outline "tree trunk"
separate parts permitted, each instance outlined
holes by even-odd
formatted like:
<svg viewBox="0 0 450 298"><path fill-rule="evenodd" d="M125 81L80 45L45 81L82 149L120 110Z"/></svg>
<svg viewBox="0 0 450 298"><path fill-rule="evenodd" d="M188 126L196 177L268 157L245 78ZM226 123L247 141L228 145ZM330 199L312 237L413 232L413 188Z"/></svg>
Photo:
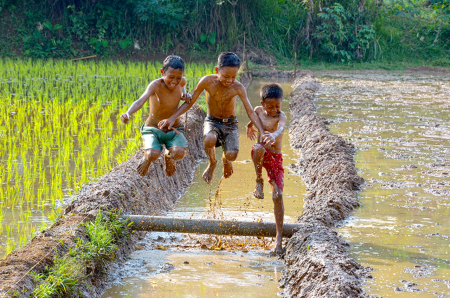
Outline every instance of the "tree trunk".
<svg viewBox="0 0 450 298"><path fill-rule="evenodd" d="M313 0L309 0L309 9L307 21L305 31L306 36L305 40L310 46L310 54L309 58L311 61L312 57L312 45L310 35L310 28L312 21L312 15L314 7L314 5Z"/></svg>
<svg viewBox="0 0 450 298"><path fill-rule="evenodd" d="M433 42L433 45L436 45L438 43L438 39L440 34L442 23L442 21L440 21L437 33L435 38Z"/></svg>

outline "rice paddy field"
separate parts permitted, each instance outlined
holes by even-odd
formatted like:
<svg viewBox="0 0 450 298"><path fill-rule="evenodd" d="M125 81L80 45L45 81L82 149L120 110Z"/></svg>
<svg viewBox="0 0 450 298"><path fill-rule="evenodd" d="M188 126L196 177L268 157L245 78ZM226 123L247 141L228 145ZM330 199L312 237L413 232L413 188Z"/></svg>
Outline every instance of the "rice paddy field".
<svg viewBox="0 0 450 298"><path fill-rule="evenodd" d="M55 60L24 60L0 59L0 258L26 244L34 234L52 224L63 212L65 205L75 198L82 185L94 181L136 152L141 146L139 128L148 113L147 105L134 115L127 126L120 122L120 115L126 111L133 101L139 98L150 81L159 77L162 64L157 62L133 63L83 61L75 62ZM189 86L193 87L202 76L213 73L215 65L205 63L187 64L185 73Z"/></svg>

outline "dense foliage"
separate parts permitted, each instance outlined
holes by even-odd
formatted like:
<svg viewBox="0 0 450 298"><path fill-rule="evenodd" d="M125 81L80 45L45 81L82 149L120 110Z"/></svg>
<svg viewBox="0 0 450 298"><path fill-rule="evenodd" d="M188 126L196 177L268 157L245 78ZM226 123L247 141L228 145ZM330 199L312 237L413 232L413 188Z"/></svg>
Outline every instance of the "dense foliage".
<svg viewBox="0 0 450 298"><path fill-rule="evenodd" d="M245 43L247 47L267 50L278 57L292 57L295 51L302 59L333 62L396 60L412 59L433 60L436 65L449 65L450 33L450 0L244 0L98 0L94 1L80 0L0 0L0 56L59 57L74 57L94 54L106 57L119 57L143 56L159 53L196 54L204 56L215 56L218 52L226 50L241 52Z"/></svg>

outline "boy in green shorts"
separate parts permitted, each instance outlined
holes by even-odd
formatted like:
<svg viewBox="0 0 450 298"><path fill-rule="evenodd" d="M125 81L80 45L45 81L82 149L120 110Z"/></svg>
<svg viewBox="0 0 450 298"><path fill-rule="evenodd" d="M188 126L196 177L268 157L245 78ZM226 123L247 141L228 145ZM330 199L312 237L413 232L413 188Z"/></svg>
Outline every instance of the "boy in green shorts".
<svg viewBox="0 0 450 298"><path fill-rule="evenodd" d="M121 115L121 121L126 124L134 113L141 109L147 100L149 100L149 115L145 123L141 128L142 137L144 145L144 158L138 166L136 170L142 176L146 175L152 162L156 161L160 155L163 149L162 145L165 145L167 151L164 155L166 175L171 176L176 172L176 161L181 159L185 156L188 145L187 141L183 133L184 127L179 117L174 120L174 124L169 128L164 128L159 125L160 121L173 115L177 110L181 99L185 100L189 103L191 96L185 91L186 80L183 74L185 65L183 60L177 56L171 55L166 58L160 71L163 77L155 80L150 83L142 96L131 105L127 112Z"/></svg>
<svg viewBox="0 0 450 298"><path fill-rule="evenodd" d="M247 97L245 88L241 83L236 80L240 65L240 59L236 54L229 52L224 52L219 55L218 60L218 64L215 68L216 75L209 75L202 78L196 87L192 96L192 100L181 105L174 115L167 119L161 122L161 127L166 127L170 128L176 125L176 119L190 108L195 102L203 91L206 91L207 115L204 125L204 147L209 159L209 164L202 177L206 183L210 184L217 164L215 156L215 147L223 146L223 152L222 160L223 164L223 177L227 178L231 176L233 172L232 161L236 160L239 148L239 139L238 124L236 114L236 101L239 96L249 117L256 127L262 131L262 126Z"/></svg>

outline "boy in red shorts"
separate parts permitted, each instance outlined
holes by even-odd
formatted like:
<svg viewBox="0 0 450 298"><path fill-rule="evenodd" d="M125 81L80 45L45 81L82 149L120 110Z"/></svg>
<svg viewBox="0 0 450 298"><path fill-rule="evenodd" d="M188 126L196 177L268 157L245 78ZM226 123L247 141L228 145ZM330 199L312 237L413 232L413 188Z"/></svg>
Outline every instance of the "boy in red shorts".
<svg viewBox="0 0 450 298"><path fill-rule="evenodd" d="M284 209L282 196L282 192L284 185L284 171L282 163L283 161L281 150L282 146L282 139L287 117L281 110L281 104L283 96L283 89L277 84L265 84L260 91L261 105L254 108L255 112L259 118L264 132L262 139L262 143L258 143L253 146L251 154L254 163L256 174L256 187L254 193L255 197L259 199L264 199L263 187L262 166L267 170L269 181L272 187L272 197L274 204L274 212L276 224L276 245L274 252L278 254L282 253L282 231L284 215ZM256 139L256 130L253 126L252 122L247 123L247 136L252 140ZM258 140L261 139L258 134Z"/></svg>

